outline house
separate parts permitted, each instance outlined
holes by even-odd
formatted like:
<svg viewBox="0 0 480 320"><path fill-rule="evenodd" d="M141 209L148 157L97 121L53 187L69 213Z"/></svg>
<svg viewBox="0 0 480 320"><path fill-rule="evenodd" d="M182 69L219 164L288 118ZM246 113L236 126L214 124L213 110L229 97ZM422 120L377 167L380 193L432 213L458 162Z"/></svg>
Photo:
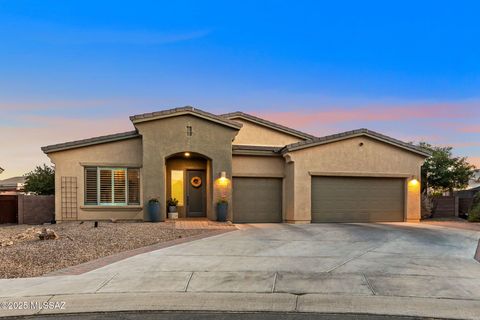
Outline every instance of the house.
<svg viewBox="0 0 480 320"><path fill-rule="evenodd" d="M0 180L0 194L7 195L5 194L12 195L24 193L25 177L21 176L16 176L18 177L7 178L9 179Z"/></svg>
<svg viewBox="0 0 480 320"><path fill-rule="evenodd" d="M323 137L317 137L241 112L216 115L189 106L157 112L130 116L135 130L127 132L42 147L56 167L56 220L127 219L148 220L147 203L154 198L160 201L162 218L166 217L166 200L173 196L178 202L179 217L205 217L216 220L216 203L220 198L229 201L228 218L236 223L261 222L277 222L300 223L323 222L416 221L420 220L420 168L429 153L418 147L366 129L361 129Z"/></svg>

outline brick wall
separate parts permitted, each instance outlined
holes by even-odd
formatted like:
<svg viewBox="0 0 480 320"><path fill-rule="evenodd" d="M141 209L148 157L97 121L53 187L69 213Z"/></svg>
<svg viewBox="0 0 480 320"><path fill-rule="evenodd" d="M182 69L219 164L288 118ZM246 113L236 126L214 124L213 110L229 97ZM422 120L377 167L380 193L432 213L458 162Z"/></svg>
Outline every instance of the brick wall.
<svg viewBox="0 0 480 320"><path fill-rule="evenodd" d="M18 195L18 224L41 224L51 222L55 217L55 197L52 195L45 196L29 195Z"/></svg>

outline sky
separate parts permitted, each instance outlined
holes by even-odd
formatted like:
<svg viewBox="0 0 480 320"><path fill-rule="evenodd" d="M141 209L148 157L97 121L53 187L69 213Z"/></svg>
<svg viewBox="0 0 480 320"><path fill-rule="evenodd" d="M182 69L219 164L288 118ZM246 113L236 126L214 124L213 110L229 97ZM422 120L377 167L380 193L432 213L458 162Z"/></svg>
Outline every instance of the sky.
<svg viewBox="0 0 480 320"><path fill-rule="evenodd" d="M0 167L5 169L0 179L26 174L39 164L51 162L40 150L41 146L134 129L127 116L136 114L189 105L214 113L244 111L319 136L360 128L368 128L408 142L426 141L438 146L452 146L456 155L468 157L470 162L480 167L480 24L478 20L480 5L477 1L222 1L43 1L0 0Z"/></svg>

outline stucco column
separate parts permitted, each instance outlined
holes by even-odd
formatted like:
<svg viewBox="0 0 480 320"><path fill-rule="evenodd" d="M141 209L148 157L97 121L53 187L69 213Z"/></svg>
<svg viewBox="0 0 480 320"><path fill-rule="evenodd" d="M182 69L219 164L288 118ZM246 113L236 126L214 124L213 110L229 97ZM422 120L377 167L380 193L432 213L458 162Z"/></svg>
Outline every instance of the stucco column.
<svg viewBox="0 0 480 320"><path fill-rule="evenodd" d="M148 202L152 199L158 199L160 203L160 221L165 221L166 217L166 188L165 165L165 157L156 150L155 143L151 143L148 139L144 138L143 153L143 165L142 176L144 216L144 221L150 221L148 214Z"/></svg>

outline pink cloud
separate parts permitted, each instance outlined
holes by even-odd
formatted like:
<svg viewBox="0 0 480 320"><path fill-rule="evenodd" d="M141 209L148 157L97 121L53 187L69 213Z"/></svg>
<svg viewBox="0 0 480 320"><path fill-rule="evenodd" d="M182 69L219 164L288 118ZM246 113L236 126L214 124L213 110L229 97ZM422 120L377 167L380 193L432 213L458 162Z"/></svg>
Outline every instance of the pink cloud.
<svg viewBox="0 0 480 320"><path fill-rule="evenodd" d="M459 129L461 132L470 133L480 133L480 125L472 125L470 126L464 126Z"/></svg>
<svg viewBox="0 0 480 320"><path fill-rule="evenodd" d="M476 168L480 169L480 157L468 157L468 162L471 164L476 166Z"/></svg>
<svg viewBox="0 0 480 320"><path fill-rule="evenodd" d="M311 111L305 110L301 111L277 112L256 112L258 116L267 118L272 121L296 127L303 127L311 125L315 123L320 124L335 124L339 123L365 121L369 122L378 121L392 121L430 119L462 119L476 114L475 110L468 107L455 105L438 105L416 106L410 105L405 107L374 106L350 109L342 108L332 108L320 111Z"/></svg>

